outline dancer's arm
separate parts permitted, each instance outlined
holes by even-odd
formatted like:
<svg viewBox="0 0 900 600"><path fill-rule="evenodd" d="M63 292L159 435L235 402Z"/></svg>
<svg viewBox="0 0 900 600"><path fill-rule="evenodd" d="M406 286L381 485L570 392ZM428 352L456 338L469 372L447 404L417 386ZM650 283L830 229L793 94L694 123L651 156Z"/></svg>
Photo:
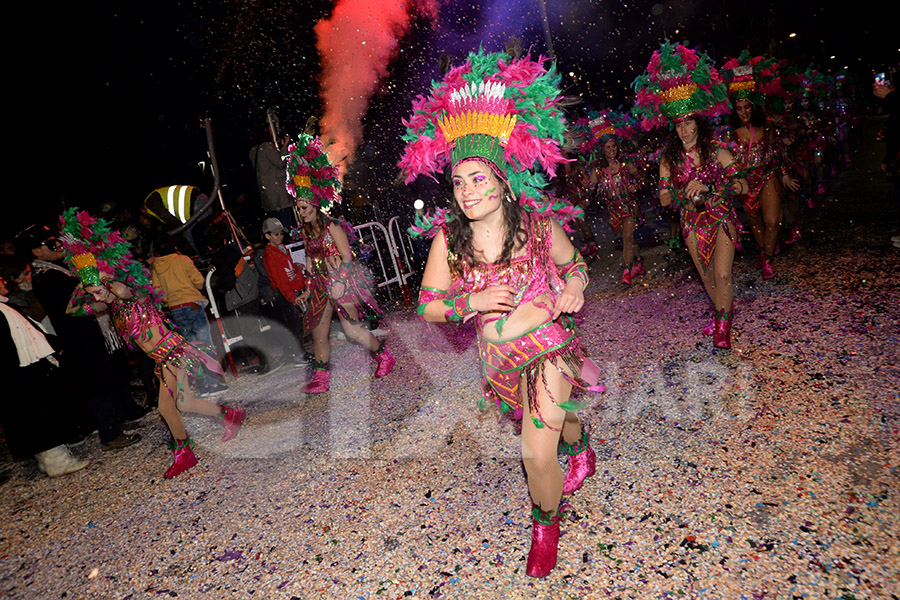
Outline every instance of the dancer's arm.
<svg viewBox="0 0 900 600"><path fill-rule="evenodd" d="M347 234L339 224L335 222L328 223L329 231L341 258L341 264L337 266L333 273L331 289L331 295L333 299L337 300L344 296L348 288L348 283L350 275L349 268L353 258Z"/></svg>
<svg viewBox="0 0 900 600"><path fill-rule="evenodd" d="M550 251L551 258L560 270L560 275L566 283L565 288L557 299L552 318L556 319L562 313L572 313L577 312L584 306L584 290L589 282L587 265L580 253L572 244L562 227L555 220L551 218L552 245Z"/></svg>
<svg viewBox="0 0 900 600"><path fill-rule="evenodd" d="M719 163L725 170L726 174L731 179L731 188L736 195L745 194L749 192L749 184L739 171L735 162L734 157L730 151L721 147L717 154L717 159Z"/></svg>
<svg viewBox="0 0 900 600"><path fill-rule="evenodd" d="M506 285L491 286L481 292L473 293L464 292L452 298L448 291L452 284L446 241L443 231L439 231L432 242L422 281L417 312L420 318L428 322L463 322L474 316L476 312L506 312L514 309L516 290Z"/></svg>

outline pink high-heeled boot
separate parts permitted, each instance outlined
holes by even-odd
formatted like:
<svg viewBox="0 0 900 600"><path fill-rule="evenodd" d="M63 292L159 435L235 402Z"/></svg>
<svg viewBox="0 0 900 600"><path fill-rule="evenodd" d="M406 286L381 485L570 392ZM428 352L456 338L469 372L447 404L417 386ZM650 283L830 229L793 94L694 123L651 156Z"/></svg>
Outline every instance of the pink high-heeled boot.
<svg viewBox="0 0 900 600"><path fill-rule="evenodd" d="M802 237L802 231L800 225L795 225L790 231L788 236L785 240L785 244L789 245L798 242Z"/></svg>
<svg viewBox="0 0 900 600"><path fill-rule="evenodd" d="M570 495L581 488L585 479L595 474L596 468L596 454L589 444L589 436L583 433L580 441L570 444L560 439L560 445L568 457L569 467L564 478L563 495Z"/></svg>
<svg viewBox="0 0 900 600"><path fill-rule="evenodd" d="M723 310L716 312L713 336L714 346L719 348L730 349L731 345L730 335L732 322L732 313Z"/></svg>
<svg viewBox="0 0 900 600"><path fill-rule="evenodd" d="M330 388L330 371L326 369L315 368L313 377L311 381L305 385L302 389L303 393L313 394L328 392Z"/></svg>
<svg viewBox="0 0 900 600"><path fill-rule="evenodd" d="M765 256L761 267L763 280L774 279L775 275L771 257Z"/></svg>
<svg viewBox="0 0 900 600"><path fill-rule="evenodd" d="M631 269L627 267L624 270L623 277L622 275L621 283L628 285L632 283Z"/></svg>
<svg viewBox="0 0 900 600"><path fill-rule="evenodd" d="M644 266L643 262L635 262L633 266L630 271L630 275L632 279L638 276L645 274L646 270Z"/></svg>
<svg viewBox="0 0 900 600"><path fill-rule="evenodd" d="M534 506L532 512L532 541L526 564L526 572L528 576L541 578L547 576L556 565L558 552L558 544L560 533L559 514L555 511L543 512L539 506Z"/></svg>
<svg viewBox="0 0 900 600"><path fill-rule="evenodd" d="M373 353L377 361L378 365L375 374L375 378L382 378L389 374L392 370L396 362L396 360L386 348L383 341L382 341L378 350Z"/></svg>
<svg viewBox="0 0 900 600"><path fill-rule="evenodd" d="M219 405L222 410L222 424L226 430L220 441L227 441L236 437L242 425L245 415L245 411L241 409L230 408L223 405Z"/></svg>
<svg viewBox="0 0 900 600"><path fill-rule="evenodd" d="M199 462L192 451L192 441L188 438L180 442L176 442L172 444L174 459L173 463L163 476L167 479L173 478L193 467Z"/></svg>

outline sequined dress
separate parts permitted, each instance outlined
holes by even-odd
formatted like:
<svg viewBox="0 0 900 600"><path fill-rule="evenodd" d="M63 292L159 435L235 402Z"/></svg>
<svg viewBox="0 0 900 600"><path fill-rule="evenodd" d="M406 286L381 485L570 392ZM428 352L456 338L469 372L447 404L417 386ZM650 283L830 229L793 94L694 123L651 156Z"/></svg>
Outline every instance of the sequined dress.
<svg viewBox="0 0 900 600"><path fill-rule="evenodd" d="M727 170L721 166L717 159L718 148L714 147L702 165L696 165L690 155L684 153L682 162L673 169L674 193L677 199L683 196L683 190L691 180L696 180L708 186L711 191L707 196L704 204L700 210L695 210L688 202L679 202L682 231L685 240L695 239L699 258L704 270L709 269L716 246L718 232L720 225L724 225L724 230L735 247L739 249L739 232L743 230L731 201L730 187L738 174L737 165L733 162ZM664 188L665 181L661 180L659 185Z"/></svg>
<svg viewBox="0 0 900 600"><path fill-rule="evenodd" d="M634 219L636 226L642 222L642 214L635 194L629 191L628 187L633 187L638 183L628 170L626 164L620 162L618 170L613 174L609 166L599 170L598 191L600 196L605 200L609 215L610 227L616 234L620 233L623 219L630 217Z"/></svg>
<svg viewBox="0 0 900 600"><path fill-rule="evenodd" d="M348 263L341 263L342 257L326 222L323 233L319 236L307 238L304 234L305 247L311 272L308 286L310 290L309 305L304 317L304 328L309 333L320 322L326 305L330 302L338 314L350 321L354 321L343 305L350 304L356 308L360 320L364 318L372 320L378 320L384 315L371 291L372 282L357 260L352 260ZM345 294L337 301L331 298L331 289L335 282L345 283Z"/></svg>
<svg viewBox="0 0 900 600"><path fill-rule="evenodd" d="M737 163L749 185L749 192L741 196L744 209L751 218L755 217L759 210L759 196L766 182L782 170L781 158L774 145L769 142L768 130L763 130L763 134L758 138L754 138L756 128L752 128L750 140L743 141L734 131L730 132L731 148Z"/></svg>
<svg viewBox="0 0 900 600"><path fill-rule="evenodd" d="M214 353L214 348L205 344L192 344L172 329L173 325L168 320L157 305L149 297L134 297L116 301L110 305L110 312L113 324L117 332L130 348L137 340L145 344L154 340L155 332L162 328L163 335L156 340L152 349L146 351L147 355L156 363L156 374L164 384L163 369L168 368L173 371L179 369L186 374L192 383L207 376L207 371L223 374L220 364L206 352ZM183 392L169 389L169 392L180 399Z"/></svg>
<svg viewBox="0 0 900 600"><path fill-rule="evenodd" d="M564 368L559 370L574 387L595 392L603 391L603 386L597 384L599 370L587 355L572 317L564 314L552 321L553 306L565 285L551 256L552 231L549 217L522 214L529 236L524 254L510 260L508 264L467 264L463 261L449 260L450 265L460 265L452 273L453 285L443 296L455 297L462 294L479 292L489 287L504 284L517 289L516 305L532 302L547 311L547 319L524 334L510 338L502 338L502 328L509 314L498 317L486 317L479 312L476 316L479 351L482 364L483 399L478 403L482 408L494 402L502 413L521 419L524 413L523 397L528 399L530 416L539 427L548 426L543 419L537 401L537 386L542 379L545 363L564 364L574 376L569 376ZM577 410L584 405L571 401L558 402L551 394L552 401L566 410ZM486 339L483 333L486 326L493 326L500 339ZM444 234L450 246L450 230L444 226ZM523 375L525 379L524 390L520 389ZM544 294L547 302L540 300Z"/></svg>

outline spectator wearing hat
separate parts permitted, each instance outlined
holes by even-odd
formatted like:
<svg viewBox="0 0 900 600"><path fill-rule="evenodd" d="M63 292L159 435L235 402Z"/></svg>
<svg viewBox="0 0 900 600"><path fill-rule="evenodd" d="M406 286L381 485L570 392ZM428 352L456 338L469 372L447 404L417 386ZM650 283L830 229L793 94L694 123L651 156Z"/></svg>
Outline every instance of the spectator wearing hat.
<svg viewBox="0 0 900 600"><path fill-rule="evenodd" d="M264 252L264 264L275 298L275 303L283 325L290 331L296 346L292 351L295 366L306 364L302 343L303 325L301 314L306 308L306 300L309 296L306 283L306 278L300 266L295 263L284 244L284 226L279 219L270 217L263 222L262 231L268 243Z"/></svg>

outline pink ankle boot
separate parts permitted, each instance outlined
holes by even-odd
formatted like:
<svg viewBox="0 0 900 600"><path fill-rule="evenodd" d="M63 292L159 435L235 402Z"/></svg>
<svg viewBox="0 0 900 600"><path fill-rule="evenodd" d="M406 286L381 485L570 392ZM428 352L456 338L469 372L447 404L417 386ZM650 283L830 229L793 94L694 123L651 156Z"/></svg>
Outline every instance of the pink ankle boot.
<svg viewBox="0 0 900 600"><path fill-rule="evenodd" d="M329 391L330 387L330 371L326 369L321 369L315 368L312 380L301 390L305 393L312 394L323 393Z"/></svg>
<svg viewBox="0 0 900 600"><path fill-rule="evenodd" d="M621 283L628 285L630 285L632 281L631 269L626 267L624 270L623 277L622 275Z"/></svg>
<svg viewBox="0 0 900 600"><path fill-rule="evenodd" d="M761 268L762 272L762 276L764 280L771 279L775 277L774 269L772 263L772 259L768 257L765 257Z"/></svg>
<svg viewBox="0 0 900 600"><path fill-rule="evenodd" d="M164 475L165 478L170 479L175 477L193 467L198 463L197 459L192 450L192 441L188 438L179 443L174 443L172 449L173 449L174 459L173 463Z"/></svg>
<svg viewBox="0 0 900 600"><path fill-rule="evenodd" d="M230 408L223 405L219 405L223 410L222 423L226 431L220 441L227 441L234 438L238 434L245 416L245 411L241 409Z"/></svg>
<svg viewBox="0 0 900 600"><path fill-rule="evenodd" d="M526 572L528 576L541 578L547 576L556 565L558 552L558 544L560 533L559 516L553 511L545 512L535 505L532 512L532 541L526 564Z"/></svg>
<svg viewBox="0 0 900 600"><path fill-rule="evenodd" d="M704 336L709 336L713 335L715 328L715 319L713 319L703 328L702 332Z"/></svg>
<svg viewBox="0 0 900 600"><path fill-rule="evenodd" d="M381 350L375 355L378 365L375 374L375 378L382 378L389 374L392 370L396 362L396 360L384 346L382 342Z"/></svg>
<svg viewBox="0 0 900 600"><path fill-rule="evenodd" d="M645 274L646 271L643 262L635 262L630 272L630 276L632 279L638 276Z"/></svg>
<svg viewBox="0 0 900 600"><path fill-rule="evenodd" d="M595 474L596 468L596 454L589 444L589 437L583 433L581 440L572 444L567 443L561 439L560 445L568 456L569 467L565 475L563 491L563 495L570 495L581 488L585 479Z"/></svg>
<svg viewBox="0 0 900 600"><path fill-rule="evenodd" d="M730 335L732 320L732 314L723 310L717 312L714 321L714 330L713 335L715 347L726 349L731 349L731 344Z"/></svg>
<svg viewBox="0 0 900 600"><path fill-rule="evenodd" d="M789 245L798 242L802 238L802 234L801 227L798 225L792 228L786 240L785 239L785 244Z"/></svg>

